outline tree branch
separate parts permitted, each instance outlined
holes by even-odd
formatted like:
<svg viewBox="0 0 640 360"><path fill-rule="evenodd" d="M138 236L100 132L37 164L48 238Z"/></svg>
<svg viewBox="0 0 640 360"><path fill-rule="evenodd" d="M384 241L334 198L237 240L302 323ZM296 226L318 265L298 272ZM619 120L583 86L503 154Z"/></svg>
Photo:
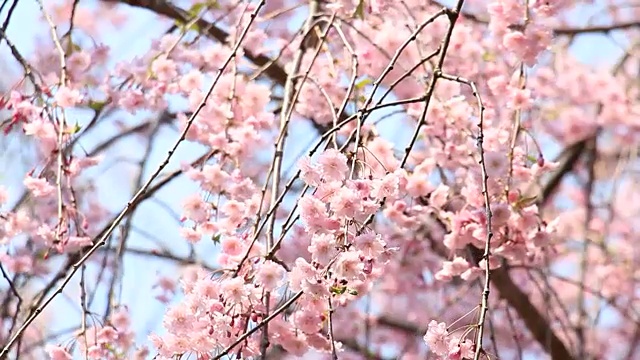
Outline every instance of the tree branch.
<svg viewBox="0 0 640 360"><path fill-rule="evenodd" d="M619 30L625 30L638 27L640 29L640 21L630 21L628 22L614 23L609 25L595 26L576 28L558 28L553 31L555 35L575 35L593 33L608 33L612 31Z"/></svg>
<svg viewBox="0 0 640 360"><path fill-rule="evenodd" d="M636 20L629 21L596 26L574 27L561 27L552 29L553 35L558 36L573 36L581 34L598 33L607 33L618 30L625 30L635 28L640 28L640 21ZM477 23L484 24L489 24L489 19L472 13L462 12L461 15L464 19ZM522 26L518 24L514 24L509 27L514 30L518 29ZM440 1L432 1L439 6L444 6Z"/></svg>
<svg viewBox="0 0 640 360"><path fill-rule="evenodd" d="M103 0L104 2L113 3L120 3L127 4L131 6L145 9L179 22L183 23L187 23L193 20L188 12L164 0ZM264 67L264 73L275 82L282 86L286 83L287 74L283 67L266 55L253 55L250 49L242 48L246 58L259 67ZM225 44L229 34L214 24L202 19L198 19L195 23L199 29L203 29L205 35Z"/></svg>
<svg viewBox="0 0 640 360"><path fill-rule="evenodd" d="M547 351L553 360L571 360L575 359L571 352L553 330L545 317L532 303L528 295L522 291L520 287L515 284L508 272L508 267L502 267L492 270L492 283L497 289L500 297L508 302L509 306L515 310L535 339L543 349ZM483 257L483 251L471 245L467 246L473 256L473 259L477 266Z"/></svg>
<svg viewBox="0 0 640 360"><path fill-rule="evenodd" d="M546 204L558 187L566 175L573 170L574 166L585 150L586 144L589 139L585 139L580 141L565 149L560 156L560 164L559 166L542 188L538 196L536 203L539 207L541 207Z"/></svg>

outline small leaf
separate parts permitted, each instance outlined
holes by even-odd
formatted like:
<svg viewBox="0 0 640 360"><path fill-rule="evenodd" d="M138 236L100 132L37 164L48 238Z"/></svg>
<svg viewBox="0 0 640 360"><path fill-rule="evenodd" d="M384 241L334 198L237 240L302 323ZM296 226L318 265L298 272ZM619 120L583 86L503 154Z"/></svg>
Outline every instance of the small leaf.
<svg viewBox="0 0 640 360"><path fill-rule="evenodd" d="M88 104L89 108L90 108L95 111L98 112L102 111L104 107L107 104L104 101L100 102L92 100L90 100Z"/></svg>
<svg viewBox="0 0 640 360"><path fill-rule="evenodd" d="M365 0L359 0L359 2L352 16L361 19L361 20L364 19L364 12Z"/></svg>
<svg viewBox="0 0 640 360"><path fill-rule="evenodd" d="M71 128L66 131L69 135L73 135L79 132L82 128L77 122L76 122L72 128Z"/></svg>
<svg viewBox="0 0 640 360"><path fill-rule="evenodd" d="M206 1L197 3L191 6L187 11L188 17L185 22L178 20L175 21L175 25L185 30L192 30L198 32L201 30L195 21L188 29L186 29L186 24L197 18L201 15L202 10L206 8L211 8L215 9L219 8L217 1L213 1Z"/></svg>
<svg viewBox="0 0 640 360"><path fill-rule="evenodd" d="M537 201L538 197L536 196L533 196L529 197L522 197L519 199L517 201L514 205L516 208L521 209L525 208L532 205Z"/></svg>
<svg viewBox="0 0 640 360"><path fill-rule="evenodd" d="M494 62L496 59L496 55L490 52L485 52L482 56L483 61L490 62Z"/></svg>
<svg viewBox="0 0 640 360"><path fill-rule="evenodd" d="M195 31L196 32L200 32L201 29L200 28L197 23L198 22L193 23L190 27L187 28L186 26L187 24L179 20L176 20L174 23L176 26L186 31L191 30Z"/></svg>
<svg viewBox="0 0 640 360"><path fill-rule="evenodd" d="M530 161L534 163L538 162L537 161L537 157L530 155L526 155L526 158Z"/></svg>
<svg viewBox="0 0 640 360"><path fill-rule="evenodd" d="M65 43L66 47L67 56L71 55L72 53L81 51L82 49L78 44L74 43L71 39L71 37L68 37L68 40L70 40Z"/></svg>
<svg viewBox="0 0 640 360"><path fill-rule="evenodd" d="M202 3L197 3L192 6L191 7L188 11L188 13L192 19L198 16L203 8L207 5L205 2L200 2Z"/></svg>
<svg viewBox="0 0 640 360"><path fill-rule="evenodd" d="M338 294L339 295L344 294L347 289L346 286L333 286L330 288L330 292L334 294Z"/></svg>
<svg viewBox="0 0 640 360"><path fill-rule="evenodd" d="M348 291L350 295L357 296L358 294L357 290L353 289L349 289Z"/></svg>
<svg viewBox="0 0 640 360"><path fill-rule="evenodd" d="M219 244L219 242L220 244L221 234L215 234L212 238L212 240L215 244Z"/></svg>
<svg viewBox="0 0 640 360"><path fill-rule="evenodd" d="M560 115L563 109L562 109L558 107L553 107L555 108L551 108L545 109L542 113L542 117L547 120L556 120L560 118Z"/></svg>
<svg viewBox="0 0 640 360"><path fill-rule="evenodd" d="M369 78L365 78L359 81L355 84L355 88L359 90L363 89L364 87L372 83L373 81Z"/></svg>

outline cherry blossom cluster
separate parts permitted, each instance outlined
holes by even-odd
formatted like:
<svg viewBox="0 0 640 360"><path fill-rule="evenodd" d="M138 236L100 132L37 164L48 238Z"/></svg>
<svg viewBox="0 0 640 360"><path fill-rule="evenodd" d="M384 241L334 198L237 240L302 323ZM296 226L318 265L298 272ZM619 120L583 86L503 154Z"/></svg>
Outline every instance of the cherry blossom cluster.
<svg viewBox="0 0 640 360"><path fill-rule="evenodd" d="M306 346L325 352L332 350L324 330L333 307L344 306L360 297L380 274L391 253L381 235L363 231L361 227L368 217L377 213L382 198L392 199L400 193L402 176L394 172L374 181L359 179L348 179L350 170L346 156L334 149L327 149L314 161L307 157L300 160L301 177L304 182L315 189L313 195L305 195L298 201L305 239L311 239L307 245L308 258L298 257L289 272L273 260L261 260L267 250L258 243L252 246L248 234L237 235L225 233L220 240L222 252L219 258L220 265L226 267L240 266L247 253L250 260L237 276L222 275L213 279L205 271L193 269L182 279L182 286L185 297L166 314L164 324L168 334L153 340L162 355L168 357L185 353L206 354L215 348L221 349L232 345L237 338L243 334L250 322L254 324L265 318L264 294L271 294L274 304L280 300L278 296L288 291L302 294L295 311L291 311L287 317L277 317L269 323L274 345L280 345L292 354L302 355L308 350ZM201 224L207 224L211 217L210 208L198 198L185 207L185 217ZM253 336L229 352L245 356L259 355L260 336ZM211 179L225 180L219 168L211 167L203 171ZM206 226L220 229L233 227L226 226L228 217ZM200 177L203 187L212 184Z"/></svg>
<svg viewBox="0 0 640 360"><path fill-rule="evenodd" d="M131 329L130 317L126 308L120 308L110 316L110 324L103 326L92 326L85 329L76 335L79 341L79 350L84 353L87 359L119 359L133 349L134 341L134 333ZM59 346L47 346L47 352L52 360L69 360L73 359L69 351L63 347ZM132 359L144 359L149 353L148 349L144 348L135 350L132 355Z"/></svg>

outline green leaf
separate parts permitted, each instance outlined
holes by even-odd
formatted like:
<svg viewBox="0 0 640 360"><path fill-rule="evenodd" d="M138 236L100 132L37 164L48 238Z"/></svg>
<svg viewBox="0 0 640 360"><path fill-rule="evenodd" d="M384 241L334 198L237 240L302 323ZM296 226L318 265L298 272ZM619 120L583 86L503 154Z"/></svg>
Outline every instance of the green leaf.
<svg viewBox="0 0 640 360"><path fill-rule="evenodd" d="M352 16L361 19L361 20L364 19L364 6L365 0L359 0L359 2Z"/></svg>
<svg viewBox="0 0 640 360"><path fill-rule="evenodd" d="M330 292L334 294L338 294L339 295L344 294L347 289L347 287L345 286L333 286L330 288Z"/></svg>
<svg viewBox="0 0 640 360"><path fill-rule="evenodd" d="M68 130L68 134L71 135L73 135L79 132L82 128L77 122L76 122L72 128Z"/></svg>
<svg viewBox="0 0 640 360"><path fill-rule="evenodd" d="M207 8L211 8L215 9L219 8L218 4L216 0L209 0L207 1L200 2L191 6L187 12L188 16L186 20L189 22L193 19L197 18L199 16L203 9ZM200 33L200 27L194 22L189 28L183 30L192 30ZM175 23L177 27L184 28L188 24L180 20L176 20Z"/></svg>
<svg viewBox="0 0 640 360"><path fill-rule="evenodd" d="M193 23L190 27L187 28L186 26L187 24L179 20L177 20L174 22L176 26L184 30L185 31L192 30L196 32L200 32L201 29L200 28L197 23Z"/></svg>
<svg viewBox="0 0 640 360"><path fill-rule="evenodd" d="M368 78L363 78L363 79L359 81L355 84L355 87L357 90L361 90L362 89L373 82L372 79Z"/></svg>
<svg viewBox="0 0 640 360"><path fill-rule="evenodd" d="M104 107L107 104L104 101L100 102L92 100L90 100L88 104L89 108L90 108L95 111L98 112L102 111Z"/></svg>
<svg viewBox="0 0 640 360"><path fill-rule="evenodd" d="M531 155L526 155L526 158L530 161L534 163L538 162L537 161L537 158Z"/></svg>
<svg viewBox="0 0 640 360"><path fill-rule="evenodd" d="M494 62L496 59L496 57L494 53L489 52L485 52L482 56L483 61L488 62Z"/></svg>
<svg viewBox="0 0 640 360"><path fill-rule="evenodd" d="M69 40L66 44L66 49L67 55L71 55L73 52L77 52L82 50L82 48L77 44L70 40L72 39L69 36Z"/></svg>
<svg viewBox="0 0 640 360"><path fill-rule="evenodd" d="M47 251L43 250L40 250L35 252L35 258L43 260L48 260L46 259L47 253Z"/></svg>
<svg viewBox="0 0 640 360"><path fill-rule="evenodd" d="M207 4L208 3L202 2L201 3L197 3L192 6L191 7L188 11L190 18L194 18L197 17L202 10Z"/></svg>
<svg viewBox="0 0 640 360"><path fill-rule="evenodd" d="M155 75L152 69L153 60L154 61L159 57L154 57L150 63L149 64L147 68L147 78L151 79L155 77Z"/></svg>
<svg viewBox="0 0 640 360"><path fill-rule="evenodd" d="M219 242L220 244L221 234L215 234L212 238L212 240L215 244L219 244Z"/></svg>
<svg viewBox="0 0 640 360"><path fill-rule="evenodd" d="M533 196L529 197L520 197L516 202L514 205L517 209L522 209L532 205L537 201L538 197L536 196Z"/></svg>
<svg viewBox="0 0 640 360"><path fill-rule="evenodd" d="M349 289L348 291L350 295L357 296L358 294L358 292L354 289Z"/></svg>

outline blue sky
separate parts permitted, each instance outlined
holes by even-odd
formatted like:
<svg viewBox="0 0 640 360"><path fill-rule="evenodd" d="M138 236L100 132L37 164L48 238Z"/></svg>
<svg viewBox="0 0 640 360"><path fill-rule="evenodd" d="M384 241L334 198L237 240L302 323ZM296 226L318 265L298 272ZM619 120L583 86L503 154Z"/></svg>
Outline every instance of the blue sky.
<svg viewBox="0 0 640 360"><path fill-rule="evenodd" d="M157 274L175 275L175 269L166 262L132 255L125 257L122 302L137 311L132 313L137 330L143 335L160 324L164 306L151 298L158 293L150 288ZM129 8L133 19L124 27L103 38L111 48L117 60L130 59L137 55L144 54L149 47L151 39L166 29L167 24L158 22L154 15L139 9ZM147 201L134 216L134 227L152 234L176 254L187 255L188 248L178 234L179 224L173 215L155 203ZM20 1L7 33L23 54L28 55L34 51L34 35L47 33L44 23L32 26L37 22L39 9L36 1ZM127 165L117 165L99 177L98 186L101 190L101 200L114 213L119 212L129 199L135 169ZM620 48L610 40L598 35L587 35L578 37L573 47L573 54L584 62L594 64L610 63L621 54ZM20 143L14 140L2 140L0 155L0 184L7 186L11 192L13 202L21 192L22 175L29 169L16 163L16 154L25 152ZM181 177L155 196L180 215L182 200L198 189L189 181ZM168 146L175 141L177 133L166 130L157 138L144 179L146 180L165 157ZM79 320L78 311L69 306L69 300L60 296L52 305L57 309L54 328L64 329L77 324ZM166 170L177 169L181 161L190 161L203 153L200 146L183 143ZM118 151L109 154L137 158L136 153L141 154L144 145L132 138L124 141L117 146ZM81 143L87 149L113 134L113 130L106 126L101 126ZM313 132L300 125L290 138L299 139L297 145L307 146L313 139ZM138 248L158 248L141 233L134 233L130 239L129 245ZM203 241L197 248L197 254L206 256L211 264L215 258L215 250L210 242ZM71 283L69 295L78 304L78 276ZM552 158L560 149L549 144L544 150L546 157ZM395 130L393 121L382 122L381 129L383 133ZM134 122L149 114L130 115L118 114ZM73 112L68 115L81 121L86 120L86 113ZM7 46L3 44L0 50L3 59L9 59ZM586 9L576 14L581 19L593 12ZM99 304L93 309L100 313L104 312L104 304ZM404 139L397 147L404 148ZM146 338L137 339L142 343L146 343ZM296 155L301 150L291 148ZM0 19L4 19L6 11Z"/></svg>

